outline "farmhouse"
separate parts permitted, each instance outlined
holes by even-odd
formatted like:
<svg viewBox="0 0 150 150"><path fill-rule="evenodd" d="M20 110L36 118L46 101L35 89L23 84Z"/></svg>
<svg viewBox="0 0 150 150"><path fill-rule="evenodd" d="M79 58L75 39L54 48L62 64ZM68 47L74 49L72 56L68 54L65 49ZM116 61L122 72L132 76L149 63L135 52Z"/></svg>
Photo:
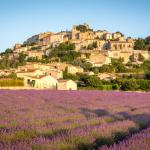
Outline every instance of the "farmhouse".
<svg viewBox="0 0 150 150"><path fill-rule="evenodd" d="M60 90L77 90L77 83L71 80L58 80L58 82L57 89Z"/></svg>
<svg viewBox="0 0 150 150"><path fill-rule="evenodd" d="M46 88L53 89L57 89L57 85L58 81L51 76L49 75L43 75L39 76L25 76L24 79L24 83L25 87L36 88L42 89Z"/></svg>

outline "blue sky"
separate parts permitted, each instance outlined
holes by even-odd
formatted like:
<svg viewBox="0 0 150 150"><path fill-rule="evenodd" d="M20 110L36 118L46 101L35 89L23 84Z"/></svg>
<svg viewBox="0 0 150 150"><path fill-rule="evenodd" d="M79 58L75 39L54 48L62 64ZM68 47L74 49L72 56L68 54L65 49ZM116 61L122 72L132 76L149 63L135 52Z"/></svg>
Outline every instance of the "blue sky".
<svg viewBox="0 0 150 150"><path fill-rule="evenodd" d="M23 42L29 37L33 35L41 32L52 31L56 32L62 30L71 29L73 24L80 24L85 22L89 24L92 28L97 29L105 29L111 32L120 31L127 36L138 37L145 37L150 35L150 10L149 8L150 4L150 0L0 0L0 51L2 51L9 47L13 46L16 43Z"/></svg>

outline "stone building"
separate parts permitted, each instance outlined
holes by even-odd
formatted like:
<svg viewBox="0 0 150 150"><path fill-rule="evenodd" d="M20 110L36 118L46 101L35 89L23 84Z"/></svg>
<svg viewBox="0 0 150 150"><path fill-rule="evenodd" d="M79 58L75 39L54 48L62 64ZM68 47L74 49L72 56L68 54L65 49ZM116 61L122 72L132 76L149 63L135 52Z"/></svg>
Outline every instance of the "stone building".
<svg viewBox="0 0 150 150"><path fill-rule="evenodd" d="M44 38L52 34L52 32L44 32L46 33L41 33L33 36L26 40L28 41L24 41L26 42L24 43L29 45L35 43L33 44L38 44L39 45L43 38Z"/></svg>
<svg viewBox="0 0 150 150"><path fill-rule="evenodd" d="M15 44L14 47L14 49L18 49L22 47L22 44Z"/></svg>
<svg viewBox="0 0 150 150"><path fill-rule="evenodd" d="M24 46L20 45L21 46L17 45L17 47L15 44L13 52L15 53L19 53L26 52L30 49L29 48L28 46Z"/></svg>
<svg viewBox="0 0 150 150"><path fill-rule="evenodd" d="M63 77L63 72L61 70L55 69L51 69L47 71L47 73L56 79L62 79Z"/></svg>
<svg viewBox="0 0 150 150"><path fill-rule="evenodd" d="M25 76L24 81L24 86L27 87L31 88L46 89L44 88L51 89L57 89L57 87L58 81L56 79L49 75L43 75L39 76Z"/></svg>
<svg viewBox="0 0 150 150"><path fill-rule="evenodd" d="M41 39L40 44L42 46L46 45L55 47L56 46L63 42L65 42L71 39L71 33L66 31L67 32L64 31L62 32L57 33L53 34L50 34L46 36Z"/></svg>
<svg viewBox="0 0 150 150"><path fill-rule="evenodd" d="M77 90L77 83L71 80L58 80L57 89L60 90Z"/></svg>
<svg viewBox="0 0 150 150"><path fill-rule="evenodd" d="M95 37L95 33L91 30L87 24L82 24L84 25L78 25L81 26L82 26L86 28L86 30L84 31L78 30L78 26L74 26L73 25L72 32L72 40L78 40L82 41L90 39L94 39Z"/></svg>
<svg viewBox="0 0 150 150"><path fill-rule="evenodd" d="M108 48L113 51L114 50L120 50L118 51L123 50L133 50L134 46L133 43L125 41L109 41L108 44Z"/></svg>
<svg viewBox="0 0 150 150"><path fill-rule="evenodd" d="M112 34L112 39L114 39L115 40L124 36L121 32L116 32Z"/></svg>
<svg viewBox="0 0 150 150"><path fill-rule="evenodd" d="M103 35L103 39L106 40L112 40L112 34L110 33L106 33Z"/></svg>
<svg viewBox="0 0 150 150"><path fill-rule="evenodd" d="M40 59L38 60L41 60L44 54L44 52L42 51L36 50L32 50L34 51L27 51L26 55L27 53L29 59L29 57Z"/></svg>
<svg viewBox="0 0 150 150"><path fill-rule="evenodd" d="M104 38L104 34L108 33L108 31L104 30L100 31L102 30L99 30L97 31L94 32L95 35L93 36L97 39L103 40Z"/></svg>
<svg viewBox="0 0 150 150"><path fill-rule="evenodd" d="M92 52L90 56L89 57L88 61L95 67L97 67L101 66L105 64L110 64L111 62L111 58L109 57L108 56L105 52L97 51L96 52Z"/></svg>
<svg viewBox="0 0 150 150"><path fill-rule="evenodd" d="M73 74L79 73L83 73L84 72L83 68L82 68L78 66L68 65L67 68L67 72Z"/></svg>

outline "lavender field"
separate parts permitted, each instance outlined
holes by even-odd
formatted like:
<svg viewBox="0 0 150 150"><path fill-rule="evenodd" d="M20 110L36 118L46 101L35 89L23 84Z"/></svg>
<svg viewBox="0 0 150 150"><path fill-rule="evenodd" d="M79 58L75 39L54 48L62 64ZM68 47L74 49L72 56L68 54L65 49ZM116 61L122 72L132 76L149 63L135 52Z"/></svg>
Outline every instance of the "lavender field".
<svg viewBox="0 0 150 150"><path fill-rule="evenodd" d="M0 90L0 150L95 150L93 149L102 150L142 150L150 150L150 93L118 92L90 91L59 91L39 90L41 91L33 90L9 90Z"/></svg>

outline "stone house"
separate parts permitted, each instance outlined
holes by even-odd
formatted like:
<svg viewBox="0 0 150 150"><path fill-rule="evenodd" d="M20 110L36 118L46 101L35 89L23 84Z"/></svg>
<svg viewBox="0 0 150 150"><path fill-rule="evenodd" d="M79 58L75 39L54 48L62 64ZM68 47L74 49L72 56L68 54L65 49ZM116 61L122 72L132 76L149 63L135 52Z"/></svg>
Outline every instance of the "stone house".
<svg viewBox="0 0 150 150"><path fill-rule="evenodd" d="M106 33L103 35L103 39L106 40L112 40L112 38L113 38L111 33Z"/></svg>
<svg viewBox="0 0 150 150"><path fill-rule="evenodd" d="M108 52L107 50L108 57L117 59L122 58L124 59L124 63L127 63L129 61L130 57L132 54L132 50L127 50L117 51L119 50L113 51L109 50Z"/></svg>
<svg viewBox="0 0 150 150"><path fill-rule="evenodd" d="M103 40L104 38L104 34L109 33L105 30L101 31L99 30L97 31L94 32L95 35L93 36L97 39Z"/></svg>
<svg viewBox="0 0 150 150"><path fill-rule="evenodd" d="M33 50L31 51L27 51L27 53L25 53L29 56L27 57L38 58L40 60L41 60L44 54L44 52L42 51L37 50Z"/></svg>
<svg viewBox="0 0 150 150"><path fill-rule="evenodd" d="M136 61L137 59L138 61L139 55L140 53L145 59L146 60L150 59L150 51L140 50L133 50L133 55Z"/></svg>
<svg viewBox="0 0 150 150"><path fill-rule="evenodd" d="M112 38L115 40L124 36L123 35L121 32L116 32L112 34Z"/></svg>
<svg viewBox="0 0 150 150"><path fill-rule="evenodd" d="M67 72L73 74L79 73L83 73L84 72L83 68L82 68L78 66L68 65L67 68Z"/></svg>
<svg viewBox="0 0 150 150"><path fill-rule="evenodd" d="M133 50L134 44L130 42L124 41L109 41L108 46L109 44L109 49L112 50Z"/></svg>
<svg viewBox="0 0 150 150"><path fill-rule="evenodd" d="M72 33L72 40L80 40L81 41L90 39L94 39L95 37L95 33L92 31L88 29L90 29L88 25L86 24L83 25L87 28L87 31L86 32L82 32L78 30L77 31L77 26L73 26L72 31L71 35Z"/></svg>
<svg viewBox="0 0 150 150"><path fill-rule="evenodd" d="M65 63L58 62L60 63L56 62L54 63L52 63L50 64L53 69L62 70L60 71L65 71L67 67L69 64Z"/></svg>
<svg viewBox="0 0 150 150"><path fill-rule="evenodd" d="M62 43L63 41L64 35L60 33L58 33L51 35L50 38L51 43L57 43L55 42Z"/></svg>
<svg viewBox="0 0 150 150"><path fill-rule="evenodd" d="M57 89L57 85L58 81L56 79L49 75L43 75L39 76L25 76L24 81L25 88L26 87L35 88L42 89L46 88L51 89Z"/></svg>
<svg viewBox="0 0 150 150"><path fill-rule="evenodd" d="M15 46L13 51L15 52L13 53L19 53L26 52L30 49L29 48L28 46L22 46L18 47L17 45L17 47Z"/></svg>
<svg viewBox="0 0 150 150"><path fill-rule="evenodd" d="M57 89L60 90L77 90L77 83L71 80L58 80Z"/></svg>
<svg viewBox="0 0 150 150"><path fill-rule="evenodd" d="M94 67L98 67L103 65L106 64L110 64L111 62L111 58L109 57L108 56L105 52L99 51L95 51L94 53L93 51L89 57L88 62L90 62Z"/></svg>
<svg viewBox="0 0 150 150"><path fill-rule="evenodd" d="M0 76L6 76L11 75L9 74L16 72L12 70L8 70L4 69L6 70L0 70Z"/></svg>
<svg viewBox="0 0 150 150"><path fill-rule="evenodd" d="M99 73L98 76L101 80L106 80L107 81L116 79L116 76L114 74L106 73Z"/></svg>
<svg viewBox="0 0 150 150"><path fill-rule="evenodd" d="M55 69L49 69L51 70L47 71L47 73L56 79L62 79L63 77L63 72L61 70Z"/></svg>
<svg viewBox="0 0 150 150"><path fill-rule="evenodd" d="M46 36L53 34L50 32L44 32L46 33L41 33L33 36L27 39L28 40L24 43L27 44L34 44L32 43L40 45L41 42L44 37L48 37Z"/></svg>
<svg viewBox="0 0 150 150"><path fill-rule="evenodd" d="M20 47L23 45L18 43L14 45L14 49L22 48Z"/></svg>

